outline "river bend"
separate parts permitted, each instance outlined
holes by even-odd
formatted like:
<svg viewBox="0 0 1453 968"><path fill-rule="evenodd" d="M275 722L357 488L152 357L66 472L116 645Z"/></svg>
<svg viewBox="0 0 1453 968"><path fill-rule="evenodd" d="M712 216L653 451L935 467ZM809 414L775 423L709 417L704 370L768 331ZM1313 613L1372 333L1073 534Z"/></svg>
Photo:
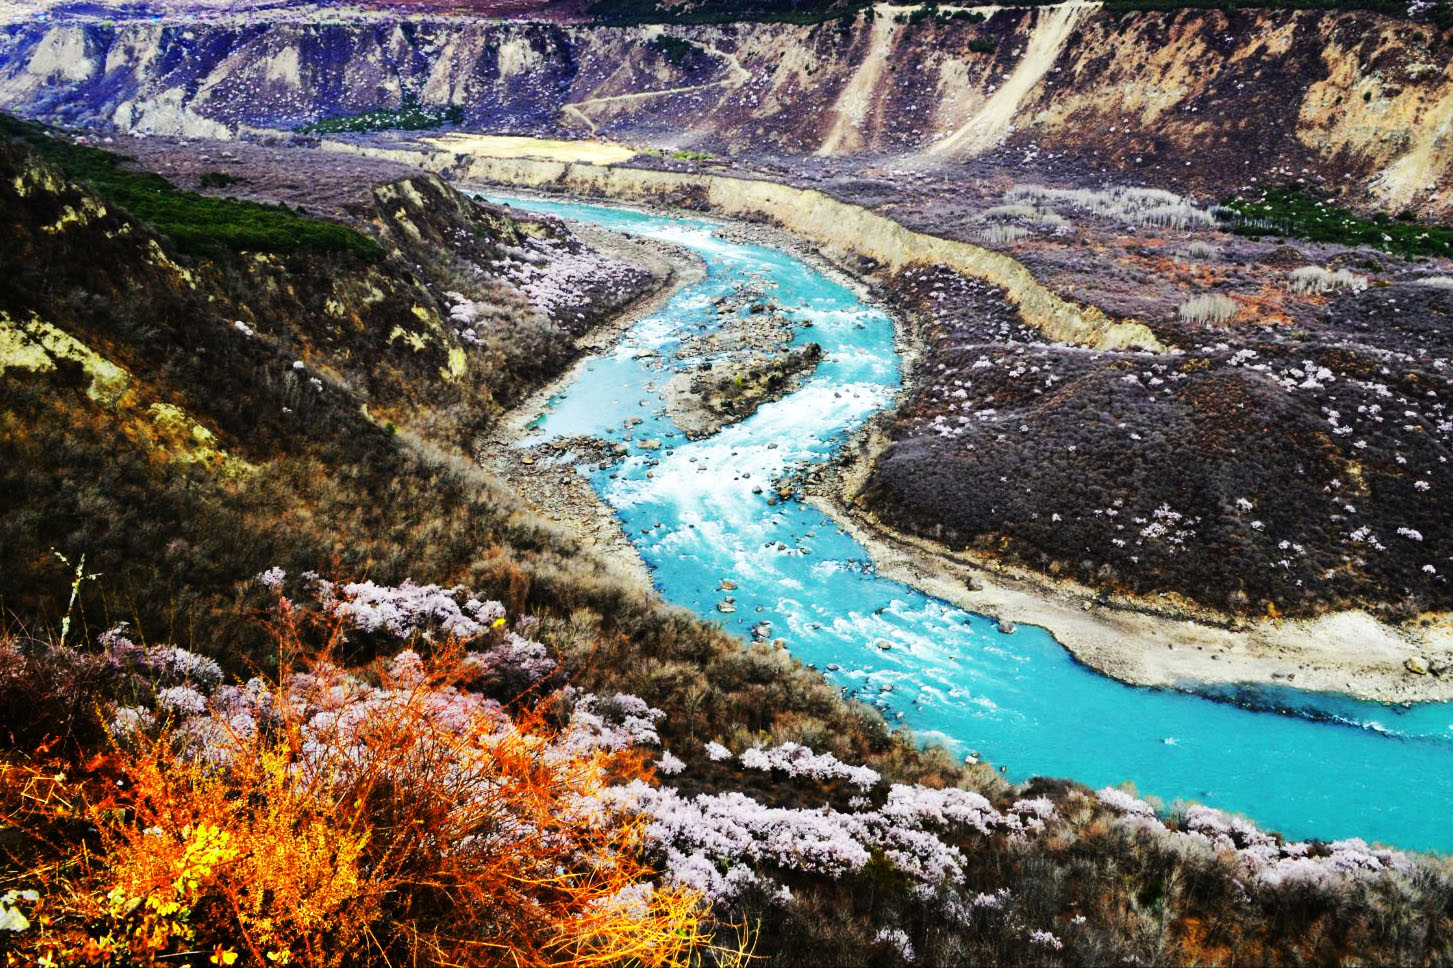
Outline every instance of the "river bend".
<svg viewBox="0 0 1453 968"><path fill-rule="evenodd" d="M797 500L768 505L773 480L831 454L869 415L890 403L902 380L892 321L851 289L782 250L725 240L711 221L651 215L595 205L506 198L513 206L687 247L705 260L706 276L632 327L614 350L589 362L579 377L551 401L530 442L588 434L628 447L628 457L610 468L587 471L596 490L613 509L649 567L662 596L745 637L765 621L797 658L824 671L831 681L932 741L1003 766L1012 781L1039 775L1068 777L1097 787L1127 783L1168 803L1182 797L1246 815L1294 838L1360 838L1409 848L1453 850L1453 827L1443 821L1453 797L1453 704L1427 704L1405 709L1288 689L1260 696L1267 706L1299 710L1298 714L1261 711L1171 690L1127 686L1082 667L1042 629L1024 626L1005 634L991 618L969 613L875 574L865 549L817 510ZM713 301L745 295L773 301L798 326L794 343L818 342L825 352L819 368L798 390L708 438L690 442L665 414L661 392L672 371L701 362L682 353L682 342L721 323Z"/></svg>

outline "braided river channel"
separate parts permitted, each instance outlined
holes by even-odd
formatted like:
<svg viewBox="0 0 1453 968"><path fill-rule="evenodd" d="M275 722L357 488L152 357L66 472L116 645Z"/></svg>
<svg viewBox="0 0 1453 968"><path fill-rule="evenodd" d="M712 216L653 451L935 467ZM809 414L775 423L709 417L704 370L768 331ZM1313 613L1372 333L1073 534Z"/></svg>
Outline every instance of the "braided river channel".
<svg viewBox="0 0 1453 968"><path fill-rule="evenodd" d="M891 404L902 377L892 320L847 286L784 250L726 240L716 223L583 204L500 197L514 207L686 247L706 261L706 275L634 325L612 351L593 359L549 404L528 442L585 435L627 446L629 456L605 469L579 465L642 554L663 597L745 638L763 621L797 658L929 742L943 743L960 756L975 752L1019 782L1036 775L1070 778L1097 787L1126 783L1167 803L1183 798L1246 815L1264 827L1298 839L1358 838L1409 848L1453 851L1453 703L1398 707L1291 689L1236 691L1237 702L1213 700L1193 692L1122 685L1079 664L1045 630L1027 626L1001 633L991 617L975 615L875 574L866 549L810 504L790 499L769 505L774 480L829 457L868 416ZM780 314L811 328L794 327L794 343L820 343L822 363L797 390L703 440L689 441L666 415L661 391L672 372L700 364L682 344L725 320L713 301L745 292L778 305ZM736 611L717 610L729 595ZM656 439L660 450L639 447Z"/></svg>

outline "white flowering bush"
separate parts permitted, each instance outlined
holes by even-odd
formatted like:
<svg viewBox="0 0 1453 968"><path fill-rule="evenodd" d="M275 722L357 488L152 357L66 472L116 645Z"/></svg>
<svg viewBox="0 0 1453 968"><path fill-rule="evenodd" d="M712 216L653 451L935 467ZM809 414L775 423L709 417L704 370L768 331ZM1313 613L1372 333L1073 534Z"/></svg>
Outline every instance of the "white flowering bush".
<svg viewBox="0 0 1453 968"><path fill-rule="evenodd" d="M1292 292L1307 295L1319 295L1339 289L1345 289L1355 292L1366 290L1370 282L1367 277L1345 269L1329 270L1319 266L1305 266L1294 270L1289 274L1288 287Z"/></svg>
<svg viewBox="0 0 1453 968"><path fill-rule="evenodd" d="M1004 195L1008 203L1032 203L1049 211L1058 209L1085 213L1128 225L1179 229L1215 227L1217 221L1211 212L1197 206L1187 198L1162 189L1116 186L1100 190L1086 189L1058 189L1032 184L1016 185Z"/></svg>
<svg viewBox="0 0 1453 968"><path fill-rule="evenodd" d="M884 928L879 930L873 939L876 943L884 945L895 953L900 961L906 964L912 964L915 960L915 950L907 933L900 928Z"/></svg>
<svg viewBox="0 0 1453 968"><path fill-rule="evenodd" d="M465 646L464 668L480 679L516 686L538 682L558 669L544 645L519 633L535 629L537 621L528 615L517 618L515 630L507 628L504 605L496 601L484 601L468 596L462 587L448 588L433 584L421 585L407 580L396 586L379 585L372 581L335 583L310 573L300 577L304 591L316 601L325 615L358 632L403 642L432 640L438 633ZM287 576L276 567L258 576L256 582L272 591L281 591ZM408 653L402 653L394 662L405 663Z"/></svg>
<svg viewBox="0 0 1453 968"><path fill-rule="evenodd" d="M685 797L673 789L636 783L615 794L649 819L648 834L665 856L665 876L727 905L738 899L745 888L754 887L783 898L789 895L773 873L806 872L840 878L859 872L877 853L915 881L928 886L955 882L965 875L965 854L951 839L963 836L988 837L998 832L1017 832L1026 829L1016 814L1001 814L981 794L959 789L937 789L899 784L892 785L881 808L866 803L853 809L771 807L737 791Z"/></svg>
<svg viewBox="0 0 1453 968"><path fill-rule="evenodd" d="M807 777L821 781L842 779L858 789L867 789L878 783L881 776L869 767L846 765L829 753L818 754L800 744L790 742L769 748L754 747L743 751L738 760L744 768L768 771L780 771L790 777Z"/></svg>

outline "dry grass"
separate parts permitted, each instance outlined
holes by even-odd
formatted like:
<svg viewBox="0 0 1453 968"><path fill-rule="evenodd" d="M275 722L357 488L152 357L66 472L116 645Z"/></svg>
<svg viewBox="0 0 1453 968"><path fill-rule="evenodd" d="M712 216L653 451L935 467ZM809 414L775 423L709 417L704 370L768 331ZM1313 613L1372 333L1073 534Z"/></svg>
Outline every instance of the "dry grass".
<svg viewBox="0 0 1453 968"><path fill-rule="evenodd" d="M1239 312L1239 305L1234 299L1220 294L1209 293L1193 297L1180 305L1178 309L1178 316L1182 321L1200 325L1222 325L1230 321Z"/></svg>
<svg viewBox="0 0 1453 968"><path fill-rule="evenodd" d="M1319 295L1339 289L1346 289L1356 292L1368 289L1369 281L1366 276L1341 269L1331 271L1319 266L1305 266L1291 271L1287 286L1292 292L1304 295Z"/></svg>

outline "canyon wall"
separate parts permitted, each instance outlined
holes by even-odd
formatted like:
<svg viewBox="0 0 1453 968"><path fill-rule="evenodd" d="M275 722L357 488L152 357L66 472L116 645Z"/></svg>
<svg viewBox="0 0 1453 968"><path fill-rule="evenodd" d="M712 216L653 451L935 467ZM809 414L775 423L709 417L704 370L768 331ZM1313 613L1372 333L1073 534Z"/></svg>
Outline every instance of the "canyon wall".
<svg viewBox="0 0 1453 968"><path fill-rule="evenodd" d="M619 28L453 19L334 18L320 23L34 21L0 27L0 106L66 121L106 122L131 131L216 137L245 129L288 129L316 118L402 104L407 99L462 106L470 129L530 134L596 133L673 147L795 156L885 155L909 163L961 164L990 154L1003 161L1061 156L1081 170L1211 195L1309 174L1343 190L1354 205L1445 215L1453 206L1453 47L1433 26L1357 12L1266 11L1111 14L1086 3L1052 8L992 8L987 20L899 22L886 6L878 16L811 26L776 24ZM689 45L658 42L663 31Z"/></svg>

